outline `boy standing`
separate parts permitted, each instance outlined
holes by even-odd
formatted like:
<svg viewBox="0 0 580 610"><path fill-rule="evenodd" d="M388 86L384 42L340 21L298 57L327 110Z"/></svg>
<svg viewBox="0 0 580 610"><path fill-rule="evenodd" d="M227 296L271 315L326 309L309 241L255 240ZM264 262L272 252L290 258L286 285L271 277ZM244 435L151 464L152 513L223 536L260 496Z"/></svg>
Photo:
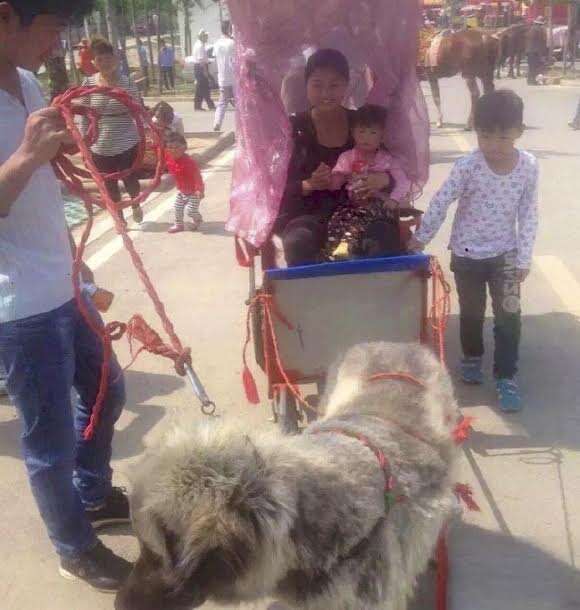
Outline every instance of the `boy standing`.
<svg viewBox="0 0 580 610"><path fill-rule="evenodd" d="M32 491L50 537L60 557L60 573L67 578L79 578L99 590L116 591L130 570L130 564L105 547L97 538L93 527L112 522L129 522L128 500L122 489L111 487L111 448L114 426L126 401L122 371L114 358L111 364L109 386L99 427L91 441L82 438L98 389L103 352L100 341L85 322L73 298L71 245L67 231L60 187L49 162L71 140L58 110L47 107L33 73L50 55L70 17L91 13L94 3L90 0L0 0L0 359L7 372L7 389L21 419L23 453ZM74 385L80 399L71 406L71 390Z"/></svg>
<svg viewBox="0 0 580 610"><path fill-rule="evenodd" d="M522 403L516 379L521 325L520 286L529 273L538 222L537 190L538 184L538 163L532 155L515 147L515 143L523 133L523 102L513 91L499 90L481 97L475 109L474 122L480 149L457 161L448 179L432 201L411 244L412 249L421 250L437 233L452 202L458 200L449 247L452 251L451 268L455 276L460 306L460 337L464 356L461 366L463 382L471 384L482 384L483 328L486 305L486 287L489 287L493 307L495 344L494 373L501 411L514 412L521 410Z"/></svg>

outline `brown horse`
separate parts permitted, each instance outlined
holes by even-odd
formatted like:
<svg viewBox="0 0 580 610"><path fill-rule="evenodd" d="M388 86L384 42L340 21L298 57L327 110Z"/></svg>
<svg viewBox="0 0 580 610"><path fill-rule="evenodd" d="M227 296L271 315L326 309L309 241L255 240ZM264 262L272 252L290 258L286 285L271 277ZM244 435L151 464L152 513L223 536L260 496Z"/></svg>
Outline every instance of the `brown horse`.
<svg viewBox="0 0 580 610"><path fill-rule="evenodd" d="M524 23L519 23L508 27L500 31L495 35L499 42L499 48L496 77L501 78L501 70L507 63L508 67L508 77L512 78L521 77L521 72L520 68L522 58L525 56L529 29L528 25Z"/></svg>
<svg viewBox="0 0 580 610"><path fill-rule="evenodd" d="M499 41L491 36L476 30L469 29L456 32L442 32L434 37L426 51L423 65L419 67L419 75L429 82L438 114L437 126L441 127L443 123L439 79L452 77L460 73L465 80L471 97L471 110L466 125L466 129L472 129L474 105L481 94L477 79L481 80L484 93L494 90L494 74L499 48Z"/></svg>

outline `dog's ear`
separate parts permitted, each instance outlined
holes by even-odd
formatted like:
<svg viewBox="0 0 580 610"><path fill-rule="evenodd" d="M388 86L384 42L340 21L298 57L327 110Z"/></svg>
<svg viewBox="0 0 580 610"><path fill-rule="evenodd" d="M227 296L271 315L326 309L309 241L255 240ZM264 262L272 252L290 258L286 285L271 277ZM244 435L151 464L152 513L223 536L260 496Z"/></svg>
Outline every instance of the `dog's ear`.
<svg viewBox="0 0 580 610"><path fill-rule="evenodd" d="M272 481L267 464L252 441L247 437L247 442L251 447L251 458L243 469L227 503L227 509L235 512L242 518L249 519L256 529L266 522L276 518L279 510L278 504L275 500L272 487Z"/></svg>
<svg viewBox="0 0 580 610"><path fill-rule="evenodd" d="M159 536L163 543L166 551L164 559L169 565L167 566L173 570L177 567L180 560L179 539L178 535L167 526L165 524L159 516L153 516L154 524L157 529Z"/></svg>

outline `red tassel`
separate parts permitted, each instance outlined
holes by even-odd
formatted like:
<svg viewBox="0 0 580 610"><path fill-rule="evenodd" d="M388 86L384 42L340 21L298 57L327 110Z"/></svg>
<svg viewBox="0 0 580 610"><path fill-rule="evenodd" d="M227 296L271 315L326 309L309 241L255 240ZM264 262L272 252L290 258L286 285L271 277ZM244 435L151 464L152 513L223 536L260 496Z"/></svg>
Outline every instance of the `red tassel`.
<svg viewBox="0 0 580 610"><path fill-rule="evenodd" d="M463 502L470 511L475 511L479 512L480 508L473 498L473 491L470 486L466 484L457 483L454 489L456 495L459 500Z"/></svg>
<svg viewBox="0 0 580 610"><path fill-rule="evenodd" d="M475 420L475 417L463 417L461 421L457 424L452 433L455 443L459 445L465 442L469 437L472 429L472 425Z"/></svg>
<svg viewBox="0 0 580 610"><path fill-rule="evenodd" d="M448 606L449 559L445 528L443 529L440 534L436 550L436 562L437 566L436 577L436 610L447 610Z"/></svg>
<svg viewBox="0 0 580 610"><path fill-rule="evenodd" d="M242 377L243 384L245 392L248 402L255 405L259 404L260 400L258 391L255 380L251 372L246 365L244 367Z"/></svg>

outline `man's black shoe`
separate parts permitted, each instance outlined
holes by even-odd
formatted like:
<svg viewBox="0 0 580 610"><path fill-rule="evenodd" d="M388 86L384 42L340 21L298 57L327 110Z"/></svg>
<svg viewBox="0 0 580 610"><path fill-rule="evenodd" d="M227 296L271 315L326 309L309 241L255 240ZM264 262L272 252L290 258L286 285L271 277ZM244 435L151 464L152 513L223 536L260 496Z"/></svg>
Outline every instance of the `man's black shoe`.
<svg viewBox="0 0 580 610"><path fill-rule="evenodd" d="M131 563L116 555L99 541L94 547L75 558L61 558L59 573L68 580L82 580L95 589L104 592L114 592L119 589L128 576L132 568Z"/></svg>
<svg viewBox="0 0 580 610"><path fill-rule="evenodd" d="M125 490L119 487L113 487L111 493L106 500L105 504L98 508L94 509L85 509L85 512L93 527L97 528L110 525L130 523L130 517L129 502Z"/></svg>

